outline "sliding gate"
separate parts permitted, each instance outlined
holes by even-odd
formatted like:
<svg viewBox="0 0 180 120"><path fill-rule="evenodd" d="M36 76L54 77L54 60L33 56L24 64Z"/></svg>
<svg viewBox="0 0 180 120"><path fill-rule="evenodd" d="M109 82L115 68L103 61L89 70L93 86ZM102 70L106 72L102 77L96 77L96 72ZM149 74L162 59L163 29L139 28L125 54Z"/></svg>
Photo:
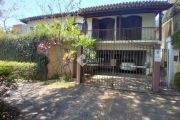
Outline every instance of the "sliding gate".
<svg viewBox="0 0 180 120"><path fill-rule="evenodd" d="M151 89L152 81L152 77L153 55L153 44L148 43L143 43L142 41L134 40L101 40L101 41L97 43L93 46L87 47L83 47L83 53L85 56L84 62L86 63L84 67L83 68L83 80L84 84L94 86L105 87L109 88L120 89L138 91L146 91Z"/></svg>

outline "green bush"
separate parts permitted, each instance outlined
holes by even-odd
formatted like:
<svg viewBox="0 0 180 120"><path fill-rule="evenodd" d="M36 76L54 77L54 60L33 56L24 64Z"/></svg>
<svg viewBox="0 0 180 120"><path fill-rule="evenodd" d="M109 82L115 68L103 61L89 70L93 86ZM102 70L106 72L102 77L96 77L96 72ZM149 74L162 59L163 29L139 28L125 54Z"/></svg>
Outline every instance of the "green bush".
<svg viewBox="0 0 180 120"><path fill-rule="evenodd" d="M5 66L0 66L0 89L1 87L0 92L0 96L4 94L6 92L7 88L9 88L13 89L17 88L16 82L13 76L13 71L11 66L3 65Z"/></svg>
<svg viewBox="0 0 180 120"><path fill-rule="evenodd" d="M171 37L172 37L172 43L175 49L176 48L180 48L180 29L178 30L177 30L173 33Z"/></svg>
<svg viewBox="0 0 180 120"><path fill-rule="evenodd" d="M176 87L180 90L180 72L177 72L174 76L174 83Z"/></svg>
<svg viewBox="0 0 180 120"><path fill-rule="evenodd" d="M60 81L63 82L70 82L71 78L67 76L63 75L59 77Z"/></svg>
<svg viewBox="0 0 180 120"><path fill-rule="evenodd" d="M12 67L10 66L4 65L6 66L0 66L0 86L5 85L6 87L10 87L14 85L14 83L16 83L14 79Z"/></svg>
<svg viewBox="0 0 180 120"><path fill-rule="evenodd" d="M5 74L10 74L10 72L12 72L15 79L22 79L24 80L35 79L37 74L37 65L36 63L22 62L6 61L0 61L0 64L1 70L3 73L3 74L7 73Z"/></svg>

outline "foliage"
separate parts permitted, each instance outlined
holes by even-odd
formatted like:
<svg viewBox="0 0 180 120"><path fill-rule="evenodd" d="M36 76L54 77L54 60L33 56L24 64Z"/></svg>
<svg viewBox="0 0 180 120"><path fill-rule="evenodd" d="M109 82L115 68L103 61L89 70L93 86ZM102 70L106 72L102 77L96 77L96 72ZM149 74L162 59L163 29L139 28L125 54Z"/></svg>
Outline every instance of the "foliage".
<svg viewBox="0 0 180 120"><path fill-rule="evenodd" d="M36 40L36 36L35 36L33 31L29 31L25 33L18 36L18 35L9 34L1 35L0 36L0 57L1 55L0 60L16 61L21 62L30 62L37 63L37 69L36 69L39 74L35 75L37 79L47 79L47 67L46 67L48 62L47 57L46 55L37 53L37 49L39 44L40 44L40 41Z"/></svg>
<svg viewBox="0 0 180 120"><path fill-rule="evenodd" d="M80 35L82 36L79 36L79 40L75 41L75 43L73 44L75 48L74 51L73 50L71 54L74 54L76 56L78 48L78 46L83 46L83 53L85 56L86 60L90 59L94 59L96 55L96 53L94 45L97 41L98 42L96 39L90 38L86 38L88 37L84 35Z"/></svg>
<svg viewBox="0 0 180 120"><path fill-rule="evenodd" d="M59 78L61 82L70 82L71 78L67 76L63 75L62 74Z"/></svg>
<svg viewBox="0 0 180 120"><path fill-rule="evenodd" d="M0 86L4 85L9 88L12 87L12 88L16 88L15 82L16 84L16 82L13 76L12 67L11 66L3 65L2 67L0 63Z"/></svg>
<svg viewBox="0 0 180 120"><path fill-rule="evenodd" d="M26 80L33 79L37 76L37 64L35 63L22 62L6 61L0 61L0 69L1 67L0 71L1 69L0 73L1 75L1 70L4 74L4 75L8 73L9 74L11 75L12 72L13 78L14 79L22 79Z"/></svg>
<svg viewBox="0 0 180 120"><path fill-rule="evenodd" d="M55 74L53 78L53 79L60 80L60 82L70 82L71 81L71 77L69 77L65 75L59 74Z"/></svg>
<svg viewBox="0 0 180 120"><path fill-rule="evenodd" d="M63 61L65 64L63 65L68 65L72 62L72 58L71 54L67 53L65 53L63 57Z"/></svg>
<svg viewBox="0 0 180 120"><path fill-rule="evenodd" d="M3 30L0 29L0 35L1 35L4 34L2 35L6 34Z"/></svg>
<svg viewBox="0 0 180 120"><path fill-rule="evenodd" d="M17 1L13 1L9 2L7 7L1 9L1 14L0 19L2 22L4 26L3 26L7 34L8 30L8 27L7 29L6 23L8 19L13 18L17 19L18 15L14 12L17 11L18 11L18 10L20 6L19 6L21 2L22 2L24 1L16 0ZM6 2L5 0L4 2Z"/></svg>
<svg viewBox="0 0 180 120"><path fill-rule="evenodd" d="M58 41L62 43L63 42L68 42L72 43L75 40L77 40L78 36L80 33L81 32L77 29L78 27L77 25L73 25L74 23L74 17L68 16L65 18L65 24L63 24L63 25L59 22L60 21L55 19L53 23L51 25L47 26L42 22L38 24L36 28L35 29L35 33L36 39L39 41L43 41L41 40L49 42L50 41Z"/></svg>
<svg viewBox="0 0 180 120"><path fill-rule="evenodd" d="M61 45L65 44L68 45L72 45L72 46L74 50L70 52L68 52L68 56L65 55L64 58L59 59L63 59L65 63L73 61L72 60L74 54L76 57L78 46L83 46L84 48L84 54L85 54L87 58L91 58L96 55L96 54L95 50L93 46L97 41L97 40L90 38L88 38L79 31L77 25L74 25L74 17L68 16L65 19L65 23L61 24L58 20L54 20L54 21L51 25L47 26L42 22L36 26L35 30L31 30L21 34L15 34L9 33L4 35L0 35L0 56L1 56L0 60L16 61L21 62L32 62L37 64L37 68L35 69L39 72L38 77L39 75L38 79L48 79L44 76L47 76L47 72L48 72L47 68L48 60L47 56L48 54L48 49L53 45ZM93 48L94 49L89 49L89 47Z"/></svg>
<svg viewBox="0 0 180 120"><path fill-rule="evenodd" d="M77 54L78 46L83 46L86 50L86 47L93 46L97 41L97 40L92 38L88 38L84 35L80 35L82 36L79 36L79 39L75 41L76 42L72 45L75 47L75 51L74 49L73 54Z"/></svg>
<svg viewBox="0 0 180 120"><path fill-rule="evenodd" d="M180 2L176 2L175 4L174 2L174 6L167 10L167 11L164 15L162 19L162 23L163 23L167 22L170 18L177 14L180 10Z"/></svg>
<svg viewBox="0 0 180 120"><path fill-rule="evenodd" d="M174 83L176 87L180 90L180 72L177 72L174 76Z"/></svg>
<svg viewBox="0 0 180 120"><path fill-rule="evenodd" d="M21 32L15 28L11 29L13 30L7 31L11 34L19 34Z"/></svg>
<svg viewBox="0 0 180 120"><path fill-rule="evenodd" d="M175 49L176 48L180 48L180 29L178 30L177 30L173 33L171 37L172 37L172 43Z"/></svg>
<svg viewBox="0 0 180 120"><path fill-rule="evenodd" d="M0 63L0 96L4 94L7 90L7 88L9 88L16 89L17 87L16 82L13 76L12 67L11 66L3 65L2 67Z"/></svg>

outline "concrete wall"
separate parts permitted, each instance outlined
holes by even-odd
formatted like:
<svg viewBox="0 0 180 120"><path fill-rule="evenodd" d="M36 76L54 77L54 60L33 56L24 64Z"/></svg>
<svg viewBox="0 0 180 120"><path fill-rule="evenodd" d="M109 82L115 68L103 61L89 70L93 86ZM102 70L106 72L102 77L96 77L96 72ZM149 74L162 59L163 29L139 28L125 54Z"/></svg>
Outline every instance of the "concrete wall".
<svg viewBox="0 0 180 120"><path fill-rule="evenodd" d="M52 24L53 23L53 19L51 19L47 18L49 19L45 19L30 21L28 21L27 26L27 30L30 30L31 27L36 27L40 22L44 22L45 26L46 24L47 26ZM78 16L76 17L75 18L75 23L83 23L83 18ZM58 17L60 18L55 18L55 19L60 21L62 25L63 23L64 25L64 18L62 18Z"/></svg>
<svg viewBox="0 0 180 120"><path fill-rule="evenodd" d="M23 24L16 24L18 25L13 25L13 28L17 29L17 31L18 29L20 33L21 31L21 33L26 31L27 30L27 26Z"/></svg>
<svg viewBox="0 0 180 120"><path fill-rule="evenodd" d="M48 49L48 56L49 62L47 66L48 70L48 78L51 78L55 76L53 75L60 74L66 75L71 77L74 76L74 70L76 70L72 67L74 67L73 65L73 61L67 66L63 66L66 64L63 61L63 57L65 53L64 49L66 48L70 48L68 49L72 48L71 45L57 45L53 46L50 46L52 47Z"/></svg>
<svg viewBox="0 0 180 120"><path fill-rule="evenodd" d="M177 67L179 62L178 63L179 60L178 58L178 61L174 61L174 56L178 56L179 59L179 55L180 50L176 49L173 49L173 47L171 43L171 37L167 37L166 39L167 47L168 51L169 49L169 55L167 65L167 79L168 77L167 82L169 86L174 85L173 82L175 73L177 72Z"/></svg>
<svg viewBox="0 0 180 120"><path fill-rule="evenodd" d="M180 13L178 13L178 14L170 19L162 25L162 41L161 48L163 49L167 48L166 43L166 38L172 35L173 34L175 30L180 29Z"/></svg>
<svg viewBox="0 0 180 120"><path fill-rule="evenodd" d="M180 0L167 0L171 3L180 2Z"/></svg>

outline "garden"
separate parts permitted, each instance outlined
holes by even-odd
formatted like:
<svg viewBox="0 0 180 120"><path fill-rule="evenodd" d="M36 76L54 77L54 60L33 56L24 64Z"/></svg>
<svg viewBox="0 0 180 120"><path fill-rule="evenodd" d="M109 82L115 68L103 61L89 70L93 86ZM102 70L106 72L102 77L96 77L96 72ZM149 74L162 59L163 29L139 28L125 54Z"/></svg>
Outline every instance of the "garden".
<svg viewBox="0 0 180 120"><path fill-rule="evenodd" d="M74 84L75 80L72 70L76 71L76 58L77 50L78 46L82 46L86 47L91 46L98 41L92 38L87 38L83 33L83 32L78 30L78 26L74 24L74 17L67 16L65 19L65 23L61 24L58 20L54 20L52 24L48 26L43 23L39 23L34 30L29 30L24 33L20 34L14 29L10 32L6 33L2 31L0 33L0 94L2 97L4 93L10 89L13 90L17 89L17 81L34 82L42 82L45 84L52 84L57 83L58 85L73 82ZM0 105L5 111L7 110L5 106L1 100ZM4 112L1 113L0 119L4 117ZM12 117L14 115L8 115Z"/></svg>

